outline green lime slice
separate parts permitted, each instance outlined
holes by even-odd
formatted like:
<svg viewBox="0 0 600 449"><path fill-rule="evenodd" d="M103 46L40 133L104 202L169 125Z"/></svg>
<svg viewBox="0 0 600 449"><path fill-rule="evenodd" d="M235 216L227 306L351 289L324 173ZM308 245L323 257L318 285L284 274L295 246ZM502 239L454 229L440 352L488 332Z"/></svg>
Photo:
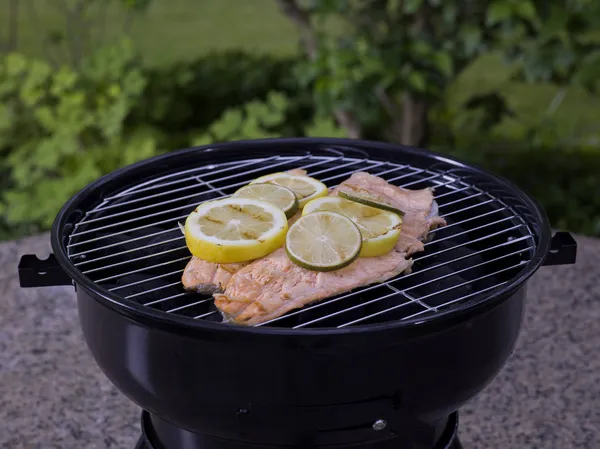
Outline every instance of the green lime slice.
<svg viewBox="0 0 600 449"><path fill-rule="evenodd" d="M352 201L368 206L384 210L395 213L402 217L406 214L403 211L394 206L391 202L382 197L372 193L364 189L361 189L350 186L341 186L338 192L338 195L343 198Z"/></svg>
<svg viewBox="0 0 600 449"><path fill-rule="evenodd" d="M291 226L286 237L286 250L289 258L298 266L313 271L332 271L348 266L359 256L362 248L362 235L356 224L349 218L339 213L330 211L317 211L301 217Z"/></svg>

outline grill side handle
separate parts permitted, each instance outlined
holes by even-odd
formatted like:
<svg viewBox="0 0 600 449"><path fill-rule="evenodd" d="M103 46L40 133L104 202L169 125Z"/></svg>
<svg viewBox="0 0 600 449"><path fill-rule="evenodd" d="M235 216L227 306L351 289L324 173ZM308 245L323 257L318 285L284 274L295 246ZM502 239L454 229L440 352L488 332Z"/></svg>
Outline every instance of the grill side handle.
<svg viewBox="0 0 600 449"><path fill-rule="evenodd" d="M54 254L50 254L47 259L40 259L35 255L28 254L21 257L18 267L19 280L21 288L59 286L73 285L73 281L61 267L58 262Z"/></svg>
<svg viewBox="0 0 600 449"><path fill-rule="evenodd" d="M552 237L550 244L550 249L546 258L543 264L545 266L575 264L576 262L577 248L577 243L573 237L569 232L559 231Z"/></svg>

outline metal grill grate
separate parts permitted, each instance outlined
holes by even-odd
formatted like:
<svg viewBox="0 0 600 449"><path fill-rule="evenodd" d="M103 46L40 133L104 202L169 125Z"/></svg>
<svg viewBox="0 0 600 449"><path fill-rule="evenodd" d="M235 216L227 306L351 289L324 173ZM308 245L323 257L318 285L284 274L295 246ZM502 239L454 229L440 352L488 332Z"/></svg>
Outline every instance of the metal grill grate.
<svg viewBox="0 0 600 449"><path fill-rule="evenodd" d="M332 187L358 171L367 171L399 186L417 189L434 186L441 215L448 221L448 226L431 231L425 252L416 255L412 273L315 303L263 324L296 328L317 327L341 327L426 316L459 304L482 300L488 292L510 281L531 258L535 247L535 238L523 218L503 201L468 181L459 168L447 171L344 156L307 155L262 157L195 167L160 177L105 198L76 224L67 244L70 259L78 269L96 283L121 297L167 313L174 313L197 319L221 321L211 297L185 292L180 281L185 265L191 257L178 224L201 202L227 196L256 177L272 172L300 168Z"/></svg>

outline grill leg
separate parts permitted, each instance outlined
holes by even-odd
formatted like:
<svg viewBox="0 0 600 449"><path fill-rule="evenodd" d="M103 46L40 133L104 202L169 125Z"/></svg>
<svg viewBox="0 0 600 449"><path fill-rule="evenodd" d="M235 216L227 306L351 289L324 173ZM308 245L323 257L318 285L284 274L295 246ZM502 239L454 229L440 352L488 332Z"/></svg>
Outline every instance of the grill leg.
<svg viewBox="0 0 600 449"><path fill-rule="evenodd" d="M460 441L458 437L456 437L453 443L452 448L453 449L464 449L463 446Z"/></svg>
<svg viewBox="0 0 600 449"><path fill-rule="evenodd" d="M147 449L147 447L144 440L145 440L143 436L141 436L137 443L135 447L135 449Z"/></svg>

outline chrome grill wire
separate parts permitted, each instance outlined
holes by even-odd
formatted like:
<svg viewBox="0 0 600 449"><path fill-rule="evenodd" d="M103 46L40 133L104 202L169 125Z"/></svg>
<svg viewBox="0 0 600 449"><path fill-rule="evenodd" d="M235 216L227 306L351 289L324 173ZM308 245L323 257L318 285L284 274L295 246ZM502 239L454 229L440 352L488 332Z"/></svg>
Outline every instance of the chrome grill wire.
<svg viewBox="0 0 600 449"><path fill-rule="evenodd" d="M196 319L221 320L210 297L185 292L180 281L184 265L191 258L178 225L197 204L205 200L223 197L262 174L302 167L331 188L357 171L369 171L396 185L408 188L436 187L436 197L441 215L447 219L449 225L429 232L433 239L427 243L425 252L416 255L413 272L382 283L369 286L312 304L262 324L300 328L319 326L344 327L376 320L407 319L433 313L450 306L477 297L507 283L507 276L514 276L530 258L535 245L533 234L523 219L502 201L450 172L419 168L387 162L338 156L319 156L308 154L300 156L277 156L207 165L163 176L108 197L90 211L76 224L67 246L71 260L83 273L115 294L170 313L177 313ZM160 225L168 227L136 237L129 234L155 228ZM118 284L119 280L147 272L152 275ZM446 260L427 266L427 259L434 260L445 255ZM465 267L457 267L458 262L472 260ZM419 292L426 287L434 287L432 292ZM473 263L474 259L485 257L481 262ZM188 200L183 206L176 204ZM170 214L176 217L162 218Z"/></svg>

